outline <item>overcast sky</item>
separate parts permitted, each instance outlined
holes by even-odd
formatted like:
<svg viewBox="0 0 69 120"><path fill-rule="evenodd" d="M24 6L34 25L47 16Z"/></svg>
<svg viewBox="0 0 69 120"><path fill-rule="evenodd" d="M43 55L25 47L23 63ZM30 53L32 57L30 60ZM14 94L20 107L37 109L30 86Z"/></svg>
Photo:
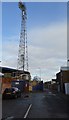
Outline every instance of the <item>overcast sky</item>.
<svg viewBox="0 0 69 120"><path fill-rule="evenodd" d="M69 0L23 0L23 2L67 2ZM7 2L19 2L19 0L2 0L0 1Z"/></svg>
<svg viewBox="0 0 69 120"><path fill-rule="evenodd" d="M27 36L28 44L29 63L29 70L31 73L32 77L36 75L40 76L40 73L43 81L52 80L50 79L55 78L56 73L59 72L61 66L62 66L66 65L67 53L67 3L65 2L57 2L59 3L53 2L46 2L42 3L38 2L39 3L33 2L33 3L31 2L27 3L26 1L27 15L27 32L28 38ZM2 37L3 42L2 53L2 65L5 66L16 68L17 66L18 49L19 41L21 26L21 12L18 7L18 3L17 2L13 3L15 2L8 3L10 2L6 2L2 4L2 26L3 30ZM1 47L1 43L0 45Z"/></svg>

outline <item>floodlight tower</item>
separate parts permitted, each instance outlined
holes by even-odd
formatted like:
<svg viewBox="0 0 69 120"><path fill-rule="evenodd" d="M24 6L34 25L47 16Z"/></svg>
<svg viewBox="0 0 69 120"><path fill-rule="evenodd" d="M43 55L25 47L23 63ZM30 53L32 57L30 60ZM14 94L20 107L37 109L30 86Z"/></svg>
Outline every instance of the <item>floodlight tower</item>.
<svg viewBox="0 0 69 120"><path fill-rule="evenodd" d="M19 2L19 7L21 11L22 16L21 27L20 40L19 47L18 56L18 60L17 67L18 69L22 69L24 73L25 68L28 72L28 53L27 40L27 36L26 23L27 18L26 9L25 5L21 2Z"/></svg>

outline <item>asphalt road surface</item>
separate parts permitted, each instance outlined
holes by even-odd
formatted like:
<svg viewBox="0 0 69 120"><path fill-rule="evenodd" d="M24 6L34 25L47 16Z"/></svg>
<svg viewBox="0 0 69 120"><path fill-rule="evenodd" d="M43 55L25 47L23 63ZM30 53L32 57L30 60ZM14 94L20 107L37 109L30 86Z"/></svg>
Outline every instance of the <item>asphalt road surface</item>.
<svg viewBox="0 0 69 120"><path fill-rule="evenodd" d="M12 99L4 100L2 102L2 119L8 120L5 118L69 118L69 111L68 113L69 109L69 104L68 99L69 101L69 96L64 95L60 94L54 94L48 91L49 92L45 91L47 92L31 93L27 94L30 96L28 97L27 95L26 97L24 93L21 98L16 99Z"/></svg>

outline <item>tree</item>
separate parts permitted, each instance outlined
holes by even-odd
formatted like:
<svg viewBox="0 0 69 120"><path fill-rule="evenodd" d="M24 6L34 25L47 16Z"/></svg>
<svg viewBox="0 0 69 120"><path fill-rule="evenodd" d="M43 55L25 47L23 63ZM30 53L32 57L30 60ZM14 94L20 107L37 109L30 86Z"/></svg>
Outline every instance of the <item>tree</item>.
<svg viewBox="0 0 69 120"><path fill-rule="evenodd" d="M37 76L35 76L34 75L33 80L37 81L41 81L41 78Z"/></svg>

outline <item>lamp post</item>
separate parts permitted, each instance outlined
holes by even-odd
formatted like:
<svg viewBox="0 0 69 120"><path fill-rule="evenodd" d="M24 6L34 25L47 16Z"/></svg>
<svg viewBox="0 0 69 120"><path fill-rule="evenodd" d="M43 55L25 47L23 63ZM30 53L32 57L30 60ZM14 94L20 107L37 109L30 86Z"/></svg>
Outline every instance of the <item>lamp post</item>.
<svg viewBox="0 0 69 120"><path fill-rule="evenodd" d="M41 68L39 68L40 80L41 82Z"/></svg>
<svg viewBox="0 0 69 120"><path fill-rule="evenodd" d="M0 71L3 71L1 69L0 67ZM0 65L1 68L1 64ZM0 62L1 63L1 60Z"/></svg>
<svg viewBox="0 0 69 120"><path fill-rule="evenodd" d="M67 65L69 68L69 57L67 60Z"/></svg>
<svg viewBox="0 0 69 120"><path fill-rule="evenodd" d="M1 64L1 60L0 62Z"/></svg>

